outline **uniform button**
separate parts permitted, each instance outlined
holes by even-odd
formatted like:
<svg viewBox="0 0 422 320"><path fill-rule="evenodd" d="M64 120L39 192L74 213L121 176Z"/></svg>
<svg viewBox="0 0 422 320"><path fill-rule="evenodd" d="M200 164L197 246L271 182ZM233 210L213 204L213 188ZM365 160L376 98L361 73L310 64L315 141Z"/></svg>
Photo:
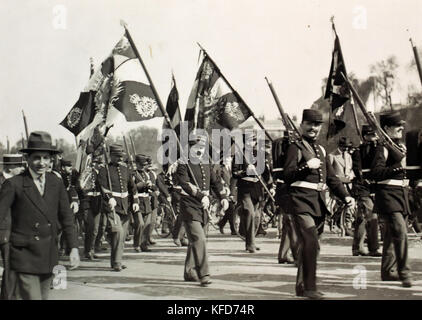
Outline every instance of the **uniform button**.
<svg viewBox="0 0 422 320"><path fill-rule="evenodd" d="M39 222L35 223L35 228L38 228L39 227L39 223L37 223Z"/></svg>
<svg viewBox="0 0 422 320"><path fill-rule="evenodd" d="M48 223L48 227L51 227L51 225L52 224Z"/></svg>
<svg viewBox="0 0 422 320"><path fill-rule="evenodd" d="M36 236L33 238L37 241L39 241L40 240L38 236Z"/></svg>

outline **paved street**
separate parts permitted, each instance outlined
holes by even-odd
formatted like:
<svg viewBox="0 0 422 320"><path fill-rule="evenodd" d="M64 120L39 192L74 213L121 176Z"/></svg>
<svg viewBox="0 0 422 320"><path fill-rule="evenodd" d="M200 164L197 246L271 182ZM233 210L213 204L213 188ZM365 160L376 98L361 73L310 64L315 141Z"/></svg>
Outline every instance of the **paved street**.
<svg viewBox="0 0 422 320"><path fill-rule="evenodd" d="M222 235L216 230L211 230L208 240L211 270L213 283L208 288L203 288L197 283L183 281L183 269L186 247L176 247L170 238L161 239L157 237L157 244L152 246L153 252L135 253L128 241L125 252L125 263L129 268L118 273L110 270L108 253L101 254L101 259L94 262L84 260L76 271L67 271L67 288L63 290L52 290L50 299L156 299L160 300L173 299L262 299L266 300L283 299L302 299L294 296L296 269L293 265L280 265L277 260L278 242L276 229L269 229L267 236L257 238L257 245L262 249L253 254L244 252L244 242L236 236ZM414 279L414 286L410 289L402 288L400 282L380 282L380 266L381 258L367 257L352 257L351 252L352 238L341 238L336 234L325 233L322 240L320 256L318 262L318 278L319 290L325 293L326 299L422 299L422 243L416 235L410 234L409 252ZM357 281L363 278L363 282Z"/></svg>

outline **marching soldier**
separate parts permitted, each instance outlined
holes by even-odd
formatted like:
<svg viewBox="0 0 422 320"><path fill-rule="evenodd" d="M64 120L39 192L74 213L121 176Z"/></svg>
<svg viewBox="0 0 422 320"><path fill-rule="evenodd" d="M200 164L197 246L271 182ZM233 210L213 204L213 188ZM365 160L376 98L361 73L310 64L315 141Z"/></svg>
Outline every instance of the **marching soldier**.
<svg viewBox="0 0 422 320"><path fill-rule="evenodd" d="M108 214L107 216L111 229L111 268L115 271L120 271L127 268L122 262L124 247L124 243L129 223L129 206L132 202L133 213L139 211L139 207L138 200L135 196L137 192L132 179L130 179L129 170L127 166L123 161L124 153L122 146L117 144L110 145L110 163L99 169L99 182L101 186L102 194L104 201L109 205L106 209Z"/></svg>
<svg viewBox="0 0 422 320"><path fill-rule="evenodd" d="M138 193L138 197L140 209L134 216L134 239L133 245L136 252L146 251L152 251L148 248L147 239L145 232L146 223L148 223L148 228L150 225L151 213L152 213L150 196L149 189L152 185L148 175L145 171L145 168L147 164L147 156L140 154L136 154L135 158L137 169L135 176L135 181Z"/></svg>
<svg viewBox="0 0 422 320"><path fill-rule="evenodd" d="M11 217L9 212L5 220L0 225L0 247L3 263L3 271L1 287L1 294L0 296L2 300L10 300L14 298L14 292L16 284L16 276L10 269L10 242L9 244L10 235ZM3 165L3 172L0 173L0 190L5 180L22 173L25 169L22 155L18 154L3 154L3 162L0 163Z"/></svg>
<svg viewBox="0 0 422 320"><path fill-rule="evenodd" d="M99 241L98 237L100 237L100 228L102 215L101 204L102 206L101 188L99 184L98 177L99 171L104 165L100 156L95 157L97 158L93 158L91 165L87 170L86 180L80 180L79 186L81 197L81 206L86 220L85 229L84 250L85 258L89 260L93 260L97 257L94 250L95 243Z"/></svg>
<svg viewBox="0 0 422 320"><path fill-rule="evenodd" d="M316 143L317 138L323 122L321 113L317 110L305 109L303 113L302 122L300 126L303 137L302 141L303 149L294 144L288 146L284 168L284 180L288 184L291 202L291 207L294 217L296 232L298 236L298 270L296 284L296 295L316 299L322 299L322 294L317 291L316 278L317 257L319 250L319 241L318 237L323 231L325 215L329 213L326 203L326 193L328 188L339 198L350 206L354 206L354 199L347 193L342 182L337 178L322 146Z"/></svg>
<svg viewBox="0 0 422 320"><path fill-rule="evenodd" d="M75 169L73 171L72 162L68 160L61 159L60 163L59 172L61 179L62 179L69 198L70 206L74 215L78 214L79 208L79 199L76 186L77 184L77 173ZM64 255L66 246L65 239L63 236L60 236L60 248L61 255ZM77 221L76 215L74 221L76 227ZM68 250L67 255L69 252L69 248Z"/></svg>
<svg viewBox="0 0 422 320"><path fill-rule="evenodd" d="M353 169L353 164L352 157L350 151L352 149L353 145L352 141L347 137L340 137L338 144L338 148L334 151L328 155L329 160L333 168L336 175L343 183L347 191L350 193L352 187L352 183L351 183L355 176ZM352 230L353 208L349 207L346 207L341 214L339 223L343 229L345 227L345 235L349 236L353 236ZM342 222L344 217L344 223Z"/></svg>
<svg viewBox="0 0 422 320"><path fill-rule="evenodd" d="M31 133L28 139L27 147L20 151L27 154L28 170L5 181L0 192L0 222L4 221L10 212L12 218L11 223L10 250L10 269L16 273L17 285L17 297L21 299L47 299L50 288L54 267L58 266L58 248L56 240L58 236L58 227L60 223L68 244L72 248L70 254L71 270L79 265L79 257L76 232L74 227L73 218L65 188L62 180L52 173L47 172L53 154L59 152L52 146L50 133L38 131Z"/></svg>
<svg viewBox="0 0 422 320"><path fill-rule="evenodd" d="M378 235L378 216L374 210L374 199L375 185L370 175L371 164L374 158L377 144L377 137L371 126L367 125L362 125L362 136L364 141L352 155L353 163L353 170L355 174L355 178L353 181L353 187L352 191L357 201L357 205L355 225L352 252L354 256L363 256L368 255L376 257L380 257ZM365 235L367 235L369 253L365 252L364 245Z"/></svg>
<svg viewBox="0 0 422 320"><path fill-rule="evenodd" d="M242 207L240 217L243 221L242 225L244 226L246 246L246 252L253 253L260 248L255 246L255 232L258 226L255 226L255 220L257 215L261 215L260 204L264 197L263 188L256 174L256 169L254 165L245 161L242 164L233 164L233 176L238 179L238 200L241 204ZM255 131L251 134L245 134L245 146L256 154L257 142L257 137ZM268 167L266 164L265 169L262 177L272 178L268 171ZM265 181L263 182L270 186L273 181ZM275 190L272 189L274 193L275 195Z"/></svg>
<svg viewBox="0 0 422 320"><path fill-rule="evenodd" d="M287 148L288 148L289 139L286 137L274 141L273 154L273 177L276 184L276 194L275 198L279 207L279 219L282 219L282 229L280 237L280 244L278 254L278 262L281 264L287 263L288 264L293 264L297 259L297 236L295 232L293 217L290 204L290 196L287 189L287 186L283 179L283 170ZM290 250L291 254L288 254Z"/></svg>
<svg viewBox="0 0 422 320"><path fill-rule="evenodd" d="M145 226L146 232L146 245L153 245L157 243L152 239L152 235L155 228L157 218L158 208L158 202L159 190L157 186L157 176L152 167L152 159L150 156L146 156L147 163L145 169L150 181L151 181L151 186L149 187L149 191L151 199L151 207L152 211L151 213L150 224Z"/></svg>
<svg viewBox="0 0 422 320"><path fill-rule="evenodd" d="M236 235L236 230L234 220L235 222L235 208L237 201L237 182L232 173L232 164L233 160L231 156L223 158L223 164L220 171L223 183L226 189L226 194L229 198L229 207L225 213L223 217L218 224L220 233L224 234L224 227L228 220L230 227L231 235Z"/></svg>
<svg viewBox="0 0 422 320"><path fill-rule="evenodd" d="M185 281L200 281L202 286L206 286L211 283L208 262L208 256L207 252L205 230L208 219L208 215L207 211L210 204L209 194L212 187L219 198L224 211L227 210L229 204L224 192L223 187L211 169L211 165L207 161L203 161L206 148L206 137L202 136L199 138L189 142L190 148L190 158L188 163L179 163L176 174L178 182L181 187L180 214L185 227L189 243L185 262L184 275ZM195 178L191 176L188 166L189 165Z"/></svg>
<svg viewBox="0 0 422 320"><path fill-rule="evenodd" d="M373 178L377 183L375 199L379 214L383 215L385 226L381 267L381 279L384 281L402 281L403 287L412 287L410 268L408 258L407 219L410 213L408 191L408 180L406 176L406 152L405 147L401 142L403 135L404 125L405 121L402 120L399 111L380 115L380 124L385 132L399 147L401 152L398 152L394 149L382 145L378 145L375 152L375 156L371 168L371 174Z"/></svg>

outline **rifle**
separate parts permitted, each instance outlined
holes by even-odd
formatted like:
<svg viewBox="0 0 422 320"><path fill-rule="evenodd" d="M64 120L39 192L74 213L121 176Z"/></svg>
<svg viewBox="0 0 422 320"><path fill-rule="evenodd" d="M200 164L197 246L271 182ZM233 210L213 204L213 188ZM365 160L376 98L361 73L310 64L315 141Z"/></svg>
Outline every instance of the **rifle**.
<svg viewBox="0 0 422 320"><path fill-rule="evenodd" d="M308 145L303 143L302 136L299 130L289 116L285 113L271 82L270 82L266 76L265 78L278 108L284 125L288 134L289 144L296 144L301 151L306 162L311 159L314 158L314 152Z"/></svg>
<svg viewBox="0 0 422 320"><path fill-rule="evenodd" d="M128 163L130 179L131 179L133 184L135 187L136 192L134 196L134 198L138 198L138 193L135 179L134 172L136 172L136 165L132 155L131 154L128 147L125 135L122 133L125 149L126 152L128 157ZM133 215L130 215L130 220L132 224L134 222L134 218Z"/></svg>
<svg viewBox="0 0 422 320"><path fill-rule="evenodd" d="M400 161L406 155L406 151L392 140L388 134L382 129L375 116L372 112L367 111L363 102L356 90L344 74L341 72L343 78L349 87L357 103L366 119L368 123L373 129L379 138L379 143L384 146L390 151L391 151L392 155L395 160Z"/></svg>

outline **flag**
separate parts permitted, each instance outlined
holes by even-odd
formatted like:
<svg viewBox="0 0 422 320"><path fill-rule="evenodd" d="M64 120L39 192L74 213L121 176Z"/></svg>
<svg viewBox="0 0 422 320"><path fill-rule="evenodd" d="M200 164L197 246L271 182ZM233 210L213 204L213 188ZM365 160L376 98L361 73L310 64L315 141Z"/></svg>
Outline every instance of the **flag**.
<svg viewBox="0 0 422 320"><path fill-rule="evenodd" d="M195 80L189 97L184 120L189 121L189 128L192 130L200 128L205 129L209 132L215 128L219 129L226 128L230 130L236 128L242 123L248 119L251 114L248 109L243 103L237 92L233 91L220 72L218 68L209 57L205 54Z"/></svg>
<svg viewBox="0 0 422 320"><path fill-rule="evenodd" d="M342 72L347 78L347 75L342 53L339 39L336 33L335 35L334 49L332 55L332 60L329 74L327 82L325 95L324 98L329 99L330 107L329 126L327 136L329 138L337 134L346 126L345 113L345 104L350 98L350 91L341 74Z"/></svg>
<svg viewBox="0 0 422 320"><path fill-rule="evenodd" d="M166 111L168 115L173 129L178 138L180 136L180 132L181 114L179 106L179 96L174 75L172 77L172 83L170 92L167 101L166 107ZM176 148L177 152L176 154L176 158L170 160L176 161L180 156L179 149L177 145L172 145L171 148ZM170 138L167 134L161 143L164 145L169 143ZM163 125L163 129L171 129L169 125L165 119ZM163 160L163 169L166 173L168 169L168 164ZM167 149L164 154L164 158L166 159L170 157L169 149Z"/></svg>
<svg viewBox="0 0 422 320"><path fill-rule="evenodd" d="M175 130L178 136L180 134L180 130L181 114L178 99L179 101L179 96L174 76L172 76L172 81L171 90L168 97L166 107L166 111L170 119L171 124L172 126ZM169 129L170 127L166 121L164 121L163 124L163 129Z"/></svg>

